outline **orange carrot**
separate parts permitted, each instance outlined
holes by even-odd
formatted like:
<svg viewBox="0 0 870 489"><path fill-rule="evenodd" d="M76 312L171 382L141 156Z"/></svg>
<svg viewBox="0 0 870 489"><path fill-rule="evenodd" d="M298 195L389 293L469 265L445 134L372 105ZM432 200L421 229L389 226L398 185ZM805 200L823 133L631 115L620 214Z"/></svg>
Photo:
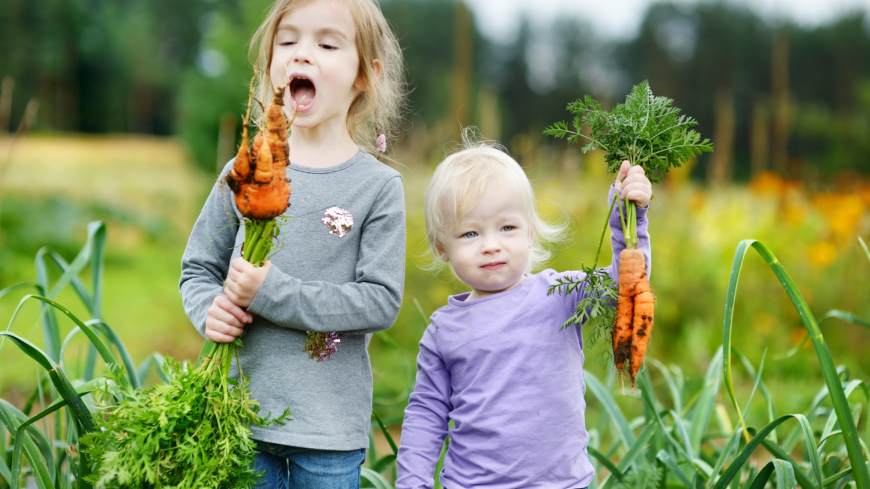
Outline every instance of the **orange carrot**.
<svg viewBox="0 0 870 489"><path fill-rule="evenodd" d="M249 98L247 112L245 117L241 144L233 168L225 180L234 193L236 205L244 217L251 219L267 220L272 219L284 213L289 205L289 200L291 189L286 177L289 149L287 139L290 123L284 113L284 94L289 84L289 78L283 85L277 88L265 112L266 116L265 130L255 137L252 147L248 146L248 127L253 88L253 83L249 91Z"/></svg>
<svg viewBox="0 0 870 489"><path fill-rule="evenodd" d="M614 362L619 371L622 372L624 368L625 362L629 360L631 347L633 306L632 297L628 296L623 296L621 292L618 300L616 318L616 323L613 336Z"/></svg>
<svg viewBox="0 0 870 489"><path fill-rule="evenodd" d="M654 318L654 306L655 298L650 288L649 281L644 270L641 281L637 285L635 290L634 303L633 331L631 341L630 378L631 376L632 386L636 384L636 377L643 363L647 350L651 333L653 328Z"/></svg>
<svg viewBox="0 0 870 489"><path fill-rule="evenodd" d="M634 309L633 298L641 273L645 274L645 260L642 251L638 249L624 249L620 254L619 277L619 297L617 306L616 321L613 337L614 361L619 371L623 371L625 362L630 360Z"/></svg>
<svg viewBox="0 0 870 489"><path fill-rule="evenodd" d="M258 155L259 149L262 145L263 141L263 133L259 132L254 138L253 143L250 149L250 153L251 161L255 161Z"/></svg>

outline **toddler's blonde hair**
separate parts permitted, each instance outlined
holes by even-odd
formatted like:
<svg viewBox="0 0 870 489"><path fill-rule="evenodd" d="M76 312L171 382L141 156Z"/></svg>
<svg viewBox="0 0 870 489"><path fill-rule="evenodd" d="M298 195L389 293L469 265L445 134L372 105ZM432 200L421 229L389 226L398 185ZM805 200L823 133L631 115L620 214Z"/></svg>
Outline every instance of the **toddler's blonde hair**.
<svg viewBox="0 0 870 489"><path fill-rule="evenodd" d="M565 240L566 223L547 224L537 213L535 196L530 181L519 164L507 154L501 146L491 141L477 139L475 128L466 128L463 132L463 143L458 151L450 155L438 165L427 189L424 200L424 211L427 240L430 246L431 262L426 268L432 271L439 271L447 265L442 258L448 237L455 228L479 202L488 189L495 185L504 185L506 191L513 190L521 201L524 215L530 225L532 243L526 272L533 272L543 265L552 255L548 245Z"/></svg>
<svg viewBox="0 0 870 489"><path fill-rule="evenodd" d="M377 150L376 139L379 134L384 134L389 142L397 138L405 104L406 90L402 52L397 39L389 27L376 0L333 0L347 5L354 20L357 35L356 44L359 55L359 73L365 82L366 90L360 93L350 106L347 117L347 129L358 145L374 155ZM278 0L273 4L262 23L252 37L249 53L257 78L256 92L263 103L271 99L273 91L270 79L270 68L275 37L279 23L284 14L298 7L311 3L316 0ZM377 74L373 64L376 59L381 65L381 74ZM262 113L258 110L258 117L262 123Z"/></svg>

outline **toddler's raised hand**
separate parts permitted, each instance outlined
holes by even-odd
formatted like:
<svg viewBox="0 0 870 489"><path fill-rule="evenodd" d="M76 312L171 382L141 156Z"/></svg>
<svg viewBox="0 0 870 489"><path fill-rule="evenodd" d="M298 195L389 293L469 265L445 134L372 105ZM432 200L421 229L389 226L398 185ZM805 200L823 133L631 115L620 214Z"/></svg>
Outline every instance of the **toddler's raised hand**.
<svg viewBox="0 0 870 489"><path fill-rule="evenodd" d="M634 201L639 208L647 207L652 197L652 186L650 181L646 175L644 170L640 165L632 166L626 159L622 164L616 178L615 187L620 193L621 199Z"/></svg>
<svg viewBox="0 0 870 489"><path fill-rule="evenodd" d="M228 343L233 341L244 333L245 324L252 322L252 315L231 302L226 296L221 295L216 297L207 312L207 317L205 325L205 333L207 338L211 341L217 343Z"/></svg>

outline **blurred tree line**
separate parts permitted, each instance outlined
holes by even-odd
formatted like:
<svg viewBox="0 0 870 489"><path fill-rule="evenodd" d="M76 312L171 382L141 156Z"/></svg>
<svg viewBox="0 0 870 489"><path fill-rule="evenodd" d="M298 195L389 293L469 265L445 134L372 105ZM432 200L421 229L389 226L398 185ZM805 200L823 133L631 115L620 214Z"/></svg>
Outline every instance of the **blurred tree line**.
<svg viewBox="0 0 870 489"><path fill-rule="evenodd" d="M458 136L459 125L478 124L484 136L503 141L513 153L522 153L543 144L562 145L539 135L544 126L565 118L564 105L588 92L608 105L618 104L633 84L648 78L656 94L674 98L677 105L700 122L699 130L715 142L718 151L697 166L695 175L722 182L768 170L808 178L845 170L870 173L870 36L870 18L857 13L813 29L790 24L773 25L744 7L721 2L692 5L657 3L649 8L634 40L614 42L594 37L590 19L560 18L545 26L522 20L512 41L498 44L481 35L471 11L459 0L381 0L382 9L397 33L405 52L411 107L406 141L427 133L439 145ZM251 74L247 60L248 40L271 2L267 0L122 0L114 2L95 0L4 0L0 6L0 75L15 81L14 98L6 83L6 116L0 106L0 130L13 130L29 98L38 97L41 105L36 129L43 131L176 134L186 141L200 167L211 171L233 153Z"/></svg>

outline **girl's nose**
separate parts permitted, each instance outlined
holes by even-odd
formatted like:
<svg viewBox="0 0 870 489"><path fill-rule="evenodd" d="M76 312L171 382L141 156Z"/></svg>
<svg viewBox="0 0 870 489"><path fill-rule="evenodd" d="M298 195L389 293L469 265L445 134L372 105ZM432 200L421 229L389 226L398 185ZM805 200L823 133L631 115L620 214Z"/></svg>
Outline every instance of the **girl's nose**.
<svg viewBox="0 0 870 489"><path fill-rule="evenodd" d="M310 50L306 43L299 42L297 45L297 48L293 55L293 62L303 64L313 64L310 54Z"/></svg>

